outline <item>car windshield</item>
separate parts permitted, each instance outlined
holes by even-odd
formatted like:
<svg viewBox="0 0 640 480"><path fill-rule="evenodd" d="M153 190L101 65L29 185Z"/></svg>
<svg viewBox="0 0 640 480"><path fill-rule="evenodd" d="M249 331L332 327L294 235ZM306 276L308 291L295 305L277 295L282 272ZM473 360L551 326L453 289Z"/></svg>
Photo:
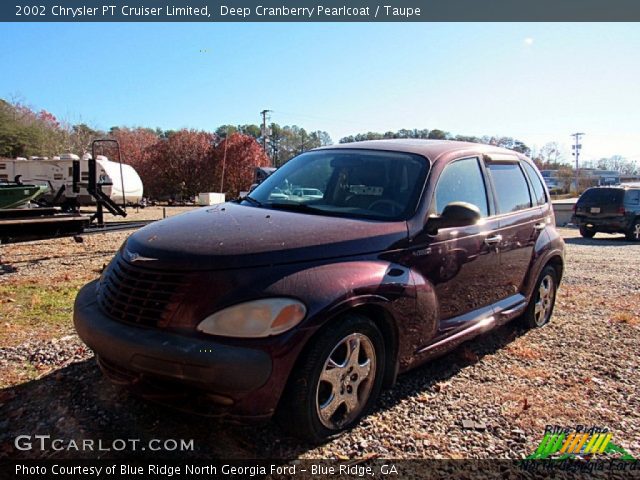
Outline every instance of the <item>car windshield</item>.
<svg viewBox="0 0 640 480"><path fill-rule="evenodd" d="M428 171L428 163L425 158L414 154L373 150L341 149L328 149L308 152L295 157L277 170L254 190L246 204L268 208L292 210L312 214L391 220L404 219L414 211Z"/></svg>

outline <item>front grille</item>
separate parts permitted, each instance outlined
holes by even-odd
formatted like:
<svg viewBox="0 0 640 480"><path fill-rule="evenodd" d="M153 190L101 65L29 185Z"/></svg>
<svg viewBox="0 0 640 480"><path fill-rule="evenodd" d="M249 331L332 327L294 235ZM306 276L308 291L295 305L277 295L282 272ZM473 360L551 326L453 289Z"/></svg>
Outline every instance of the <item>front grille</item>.
<svg viewBox="0 0 640 480"><path fill-rule="evenodd" d="M184 294L186 279L182 273L171 272L140 267L126 262L119 254L105 270L98 291L98 301L103 310L113 319L146 326L163 327L167 325Z"/></svg>

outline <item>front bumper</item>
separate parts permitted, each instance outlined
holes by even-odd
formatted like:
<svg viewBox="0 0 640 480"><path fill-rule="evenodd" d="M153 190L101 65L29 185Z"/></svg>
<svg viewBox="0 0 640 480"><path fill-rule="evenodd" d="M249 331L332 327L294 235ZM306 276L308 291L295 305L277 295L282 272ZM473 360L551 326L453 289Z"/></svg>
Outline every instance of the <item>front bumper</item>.
<svg viewBox="0 0 640 480"><path fill-rule="evenodd" d="M112 371L128 372L132 383L140 383L140 380L149 379L165 381L167 387L176 393L182 390L181 385L188 385L196 389L231 399L231 404L236 404L252 392L268 389L273 367L271 356L264 350L224 344L213 340L191 337L172 332L118 322L106 316L98 306L96 298L96 281L83 287L77 295L74 308L74 324L79 336L97 355L102 366L109 365ZM259 416L271 414L276 405L271 401L264 405L253 405L246 415Z"/></svg>

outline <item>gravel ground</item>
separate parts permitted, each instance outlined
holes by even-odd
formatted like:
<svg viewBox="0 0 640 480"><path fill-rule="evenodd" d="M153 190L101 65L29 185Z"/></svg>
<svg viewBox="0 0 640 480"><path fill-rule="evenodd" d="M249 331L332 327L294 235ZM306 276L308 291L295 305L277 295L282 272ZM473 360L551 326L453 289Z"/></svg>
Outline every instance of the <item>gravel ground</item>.
<svg viewBox="0 0 640 480"><path fill-rule="evenodd" d="M70 237L5 245L0 246L0 284L34 280L42 281L43 277L68 280L72 278L88 279L96 276L104 263L108 262L131 231L121 231L102 234L79 235L78 240ZM127 218L117 217L105 212L105 222L110 222L159 220L163 218L177 215L192 210L197 207L162 207L158 206L141 209L129 208ZM95 210L87 208L80 213L91 214Z"/></svg>
<svg viewBox="0 0 640 480"><path fill-rule="evenodd" d="M638 355L640 329L640 245L625 242L623 237L598 234L594 240L581 239L574 230L560 229L567 242L567 266L552 322L540 330L523 331L511 324L469 342L448 355L401 377L394 389L384 392L373 413L354 429L320 446L303 445L284 435L274 423L256 427L237 426L174 411L133 398L104 379L92 359L92 354L69 329L46 341L28 340L0 348L0 367L3 377L14 368L31 368L39 372L29 381L18 382L0 391L0 457L131 457L131 450L123 452L15 451L12 440L18 435L47 434L53 438L102 440L107 443L116 438L194 439L195 451L179 454L188 457L231 458L434 458L523 458L537 447L546 424L567 426L592 425L610 428L614 441L638 458L640 451L640 415ZM127 233L89 236L83 244L46 241L3 247L4 274L0 275L0 284L62 275L61 270L81 269L87 280L114 253Z"/></svg>

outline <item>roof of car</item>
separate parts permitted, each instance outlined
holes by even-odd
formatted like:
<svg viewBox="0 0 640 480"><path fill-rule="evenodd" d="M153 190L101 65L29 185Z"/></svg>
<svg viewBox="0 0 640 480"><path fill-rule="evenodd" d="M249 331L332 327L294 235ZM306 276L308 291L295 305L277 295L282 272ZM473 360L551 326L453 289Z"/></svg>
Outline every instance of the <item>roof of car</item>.
<svg viewBox="0 0 640 480"><path fill-rule="evenodd" d="M443 154L459 151L471 150L485 154L497 153L502 154L519 155L518 153L508 149L491 145L476 143L445 140L409 139L386 139L382 140L372 140L340 144L320 148L323 149L369 149L413 153L422 155L434 161Z"/></svg>

